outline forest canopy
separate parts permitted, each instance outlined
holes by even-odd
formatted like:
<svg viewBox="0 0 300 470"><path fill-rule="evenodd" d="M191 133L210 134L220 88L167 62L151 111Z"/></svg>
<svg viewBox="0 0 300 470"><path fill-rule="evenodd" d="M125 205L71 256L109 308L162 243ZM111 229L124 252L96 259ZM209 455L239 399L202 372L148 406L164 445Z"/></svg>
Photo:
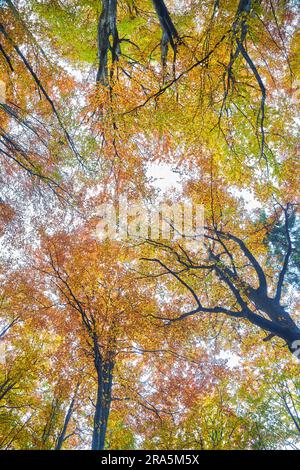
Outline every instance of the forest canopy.
<svg viewBox="0 0 300 470"><path fill-rule="evenodd" d="M299 158L300 58L299 1L291 0L0 0L0 450L150 449L155 450L231 450L300 449L300 325Z"/></svg>

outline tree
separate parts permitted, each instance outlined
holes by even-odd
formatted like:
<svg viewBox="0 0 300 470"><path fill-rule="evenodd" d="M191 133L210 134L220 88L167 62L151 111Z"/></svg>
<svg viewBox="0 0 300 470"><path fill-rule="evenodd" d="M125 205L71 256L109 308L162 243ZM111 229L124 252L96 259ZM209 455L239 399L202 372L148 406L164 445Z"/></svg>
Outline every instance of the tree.
<svg viewBox="0 0 300 470"><path fill-rule="evenodd" d="M299 350L300 330L298 319L299 246L297 239L299 224L299 109L298 12L294 0L200 0L189 0L179 5L175 0L42 0L3 0L0 7L0 247L0 330L1 350L0 379L1 449L118 449L131 448L267 449L299 447L298 381L296 360ZM161 202L204 206L204 231L193 238L171 220L173 240L144 234L141 225L136 237L97 239L95 227L101 218L97 208L103 204L115 205L126 195L131 221L136 204L142 200L145 212ZM158 181L166 166L176 172L177 185L164 191Z"/></svg>
<svg viewBox="0 0 300 470"><path fill-rule="evenodd" d="M282 291L289 265L289 260L294 249L291 237L289 220L293 213L293 206L289 204L285 207L281 207L285 227L286 249L281 268L277 277L271 277L269 285L267 279L270 275L264 271L264 267L252 249L242 238L223 228L218 228L217 224L205 227L204 241L205 251L204 255L189 253L181 246L171 246L150 240L150 244L162 249L165 259L153 258L144 258L144 260L156 263L161 267L160 274L172 276L182 287L182 291L189 294L194 303L194 308L172 317L161 316L160 319L170 323L203 313L214 314L222 314L239 320L246 321L268 333L263 341L267 341L274 337L278 337L284 340L291 352L297 351L300 334L299 328L283 304ZM206 289L210 284L210 295L207 296L205 290L201 292L204 281ZM204 297L208 297L208 305L203 305ZM258 227L254 233L264 230L264 227ZM261 259L263 253L259 253Z"/></svg>
<svg viewBox="0 0 300 470"><path fill-rule="evenodd" d="M95 400L91 398L94 409L92 445L93 450L104 449L109 416L113 398L113 390L118 387L114 384L117 379L115 375L116 365L122 352L134 339L139 334L138 327L142 328L142 320L137 317L146 294L142 292L140 296L135 299L132 289L136 290L132 275L120 261L125 255L123 249L112 243L102 245L86 236L84 232L80 232L78 244L74 233L72 237L65 234L60 234L51 239L44 238L44 254L41 258L41 265L37 268L44 278L45 288L51 289L61 306L57 314L66 318L61 327L64 332L70 328L69 332L71 341L70 348L74 348L74 342L84 355L96 375L96 385ZM84 258L82 255L84 237Z"/></svg>

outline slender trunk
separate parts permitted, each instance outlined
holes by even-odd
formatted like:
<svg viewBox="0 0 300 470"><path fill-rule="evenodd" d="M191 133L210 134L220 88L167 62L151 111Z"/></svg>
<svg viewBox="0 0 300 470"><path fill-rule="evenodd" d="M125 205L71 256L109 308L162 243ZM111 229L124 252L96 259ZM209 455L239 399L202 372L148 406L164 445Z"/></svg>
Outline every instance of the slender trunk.
<svg viewBox="0 0 300 470"><path fill-rule="evenodd" d="M102 401L103 390L102 367L98 368L100 369L97 368L97 397L94 416L94 423L92 441L92 450L100 450L100 436L101 430L100 428L102 411L103 399Z"/></svg>
<svg viewBox="0 0 300 470"><path fill-rule="evenodd" d="M296 418L291 410L285 397L283 397L284 404L287 411L294 424L296 428L298 433L300 434L300 429L299 420Z"/></svg>
<svg viewBox="0 0 300 470"><path fill-rule="evenodd" d="M76 392L75 392L68 409L64 422L63 428L57 440L57 443L55 447L55 450L61 450L63 444L65 439L68 426L69 423L73 412L75 401L76 396Z"/></svg>
<svg viewBox="0 0 300 470"><path fill-rule="evenodd" d="M48 445L49 438L52 433L58 411L59 406L59 402L57 398L53 398L51 405L51 409L49 417L45 425L42 436L41 440L43 448L43 449L47 449Z"/></svg>

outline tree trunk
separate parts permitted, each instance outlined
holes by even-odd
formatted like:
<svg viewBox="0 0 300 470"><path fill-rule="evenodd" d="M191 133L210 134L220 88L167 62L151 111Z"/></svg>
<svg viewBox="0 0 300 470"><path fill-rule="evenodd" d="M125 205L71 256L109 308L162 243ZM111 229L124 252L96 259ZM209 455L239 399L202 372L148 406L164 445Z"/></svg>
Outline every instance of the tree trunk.
<svg viewBox="0 0 300 470"><path fill-rule="evenodd" d="M99 64L96 81L106 86L108 85L108 70L107 66L108 58L108 51L111 50L112 56L112 63L119 59L118 58L120 54L120 43L116 24L117 14L117 0L102 0L102 10L99 18L98 27L98 52ZM112 39L112 43L110 43L110 36Z"/></svg>
<svg viewBox="0 0 300 470"><path fill-rule="evenodd" d="M57 440L57 444L56 445L55 450L61 450L63 444L65 440L67 429L69 423L73 412L75 401L76 395L77 389L72 399L67 412L64 422L63 428Z"/></svg>
<svg viewBox="0 0 300 470"><path fill-rule="evenodd" d="M170 44L173 50L176 51L176 42L179 38L178 33L172 21L171 17L167 8L163 0L152 0L155 9L161 26L162 32L161 50L162 62L163 66L165 66L167 57L168 49L168 44Z"/></svg>
<svg viewBox="0 0 300 470"><path fill-rule="evenodd" d="M113 353L109 351L108 358L104 360L101 355L99 349L98 344L95 344L96 340L94 340L95 361L95 366L97 374L97 397L94 416L94 424L92 440L92 450L103 450L105 446L105 441L112 396L112 381L114 365L113 357Z"/></svg>

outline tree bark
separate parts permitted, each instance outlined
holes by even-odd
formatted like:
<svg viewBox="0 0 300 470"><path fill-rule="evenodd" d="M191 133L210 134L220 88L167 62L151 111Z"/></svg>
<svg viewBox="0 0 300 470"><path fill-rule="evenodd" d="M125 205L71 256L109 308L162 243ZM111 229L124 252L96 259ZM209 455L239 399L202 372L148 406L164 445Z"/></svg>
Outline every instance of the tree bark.
<svg viewBox="0 0 300 470"><path fill-rule="evenodd" d="M109 351L107 360L102 358L96 338L94 342L95 359L94 361L97 374L97 397L94 416L94 424L92 440L92 450L103 450L105 446L105 441L108 421L112 397L112 381L114 365L113 353Z"/></svg>
<svg viewBox="0 0 300 470"><path fill-rule="evenodd" d="M173 50L176 51L176 41L179 37L178 33L174 25L168 10L163 0L152 0L155 9L161 26L162 31L161 52L163 66L165 66L167 57L168 49L168 44L170 44Z"/></svg>
<svg viewBox="0 0 300 470"><path fill-rule="evenodd" d="M73 413L75 402L76 396L78 389L78 385L76 389L76 390L69 406L67 413L65 417L63 428L57 440L57 443L55 447L55 450L61 450L61 449L66 437L67 428Z"/></svg>
<svg viewBox="0 0 300 470"><path fill-rule="evenodd" d="M99 18L98 27L98 53L99 63L96 81L106 86L109 84L107 63L108 61L108 51L111 50L112 58L112 62L117 61L120 54L120 43L116 24L117 14L117 0L102 0L102 10ZM112 44L110 41L110 36L112 39Z"/></svg>

